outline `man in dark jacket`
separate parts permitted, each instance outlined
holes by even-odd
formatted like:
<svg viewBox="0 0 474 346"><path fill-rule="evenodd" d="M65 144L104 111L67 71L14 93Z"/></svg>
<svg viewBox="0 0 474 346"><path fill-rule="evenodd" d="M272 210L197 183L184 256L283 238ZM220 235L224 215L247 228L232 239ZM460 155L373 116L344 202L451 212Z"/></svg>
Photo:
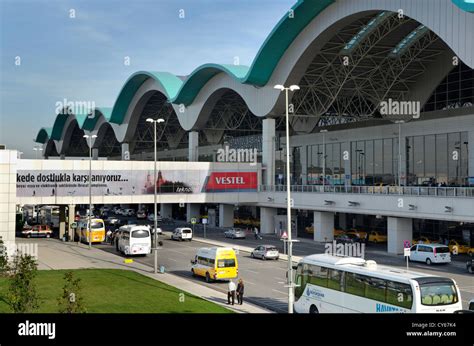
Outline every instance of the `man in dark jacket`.
<svg viewBox="0 0 474 346"><path fill-rule="evenodd" d="M244 286L243 280L241 279L239 279L236 292L237 292L237 303L241 305L243 304Z"/></svg>

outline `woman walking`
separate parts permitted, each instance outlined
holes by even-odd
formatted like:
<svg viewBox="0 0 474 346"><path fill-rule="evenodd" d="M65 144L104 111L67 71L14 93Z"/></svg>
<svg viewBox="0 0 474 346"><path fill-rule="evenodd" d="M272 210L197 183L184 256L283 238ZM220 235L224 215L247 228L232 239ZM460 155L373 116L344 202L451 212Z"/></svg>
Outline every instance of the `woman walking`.
<svg viewBox="0 0 474 346"><path fill-rule="evenodd" d="M241 279L239 279L237 287L237 303L241 305L243 304L244 286L243 280Z"/></svg>

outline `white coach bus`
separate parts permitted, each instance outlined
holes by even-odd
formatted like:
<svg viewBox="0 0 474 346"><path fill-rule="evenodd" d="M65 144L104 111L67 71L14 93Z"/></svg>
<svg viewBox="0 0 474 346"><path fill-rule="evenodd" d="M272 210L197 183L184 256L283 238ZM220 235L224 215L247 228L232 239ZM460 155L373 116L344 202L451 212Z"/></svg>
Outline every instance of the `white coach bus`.
<svg viewBox="0 0 474 346"><path fill-rule="evenodd" d="M452 279L424 274L391 267L378 265L373 261L367 261L361 258L332 256L324 254L306 256L300 262L297 267L295 280L296 282L294 311L298 313L452 313L457 310L462 310L461 296L456 283Z"/></svg>

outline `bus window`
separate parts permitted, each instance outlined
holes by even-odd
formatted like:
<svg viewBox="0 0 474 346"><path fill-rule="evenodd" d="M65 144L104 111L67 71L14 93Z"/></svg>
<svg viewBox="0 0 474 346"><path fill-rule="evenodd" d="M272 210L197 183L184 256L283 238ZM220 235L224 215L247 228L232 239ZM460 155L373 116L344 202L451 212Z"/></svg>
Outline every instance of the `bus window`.
<svg viewBox="0 0 474 346"><path fill-rule="evenodd" d="M351 294L364 297L365 295L365 281L363 276L354 273L346 272L345 275L345 292Z"/></svg>
<svg viewBox="0 0 474 346"><path fill-rule="evenodd" d="M149 231L145 230L137 230L132 232L132 238L145 238L149 237Z"/></svg>
<svg viewBox="0 0 474 346"><path fill-rule="evenodd" d="M371 299L376 300L381 302L385 302L386 290L386 281L381 279L371 277L367 277L366 280L366 286L365 297Z"/></svg>
<svg viewBox="0 0 474 346"><path fill-rule="evenodd" d="M342 272L338 270L330 269L329 272L328 280L328 284L327 287L338 291L341 291L341 282Z"/></svg>
<svg viewBox="0 0 474 346"><path fill-rule="evenodd" d="M233 259L219 259L218 262L218 268L224 268L235 267L235 260Z"/></svg>
<svg viewBox="0 0 474 346"><path fill-rule="evenodd" d="M311 265L310 268L311 273L309 281L311 284L323 287L327 287L328 268L317 266Z"/></svg>
<svg viewBox="0 0 474 346"><path fill-rule="evenodd" d="M456 290L453 284L445 283L435 283L431 284L420 284L421 296L421 301L423 305L427 305L432 306L453 304L458 302L458 298Z"/></svg>
<svg viewBox="0 0 474 346"><path fill-rule="evenodd" d="M295 288L295 297L298 299L303 293L305 288L305 284L303 284L303 280L302 280L304 276L302 275L302 271L303 269L301 264L300 263L297 267L295 277L295 282L297 286Z"/></svg>
<svg viewBox="0 0 474 346"><path fill-rule="evenodd" d="M412 307L412 303L413 299L412 290L410 285L391 281L387 281L386 302L390 304L398 306L409 309Z"/></svg>

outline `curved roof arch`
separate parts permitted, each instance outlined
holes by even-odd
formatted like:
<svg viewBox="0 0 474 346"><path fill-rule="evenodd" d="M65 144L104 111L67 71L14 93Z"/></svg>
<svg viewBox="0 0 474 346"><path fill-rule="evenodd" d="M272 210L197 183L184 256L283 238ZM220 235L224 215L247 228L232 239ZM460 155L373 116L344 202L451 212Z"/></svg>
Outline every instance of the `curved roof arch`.
<svg viewBox="0 0 474 346"><path fill-rule="evenodd" d="M336 26L334 24L347 18L357 18L358 15L372 11L388 11L397 12L399 8L403 8L405 14L431 30L443 40L467 66L474 67L474 47L470 35L474 30L474 4L469 0L435 0L438 6L432 6L429 11L410 0L400 0L395 3L382 0L363 1L359 0L298 0L291 10L283 16L262 45L250 67L230 65L206 64L195 69L189 76L182 78L166 72L141 71L133 74L124 84L113 106L100 121L95 116L93 120L79 116L75 116L82 129L89 130L97 130L97 126L104 121L111 123L115 131L117 127L124 123L132 101L141 87L150 78L159 85L159 91L163 92L176 110L179 105L185 105L185 111L177 114L183 128L188 131L194 128L206 103L207 98L211 97L219 88L229 88L240 94L251 111L258 116L274 115L282 112L283 98L271 85L291 82L295 69L309 47L317 40L324 40L321 36L328 28ZM60 140L64 132L65 119L64 115L58 115L48 138L46 129L41 129L36 138L41 141L49 138ZM447 25L447 21L459 22L462 29L459 35L453 34L451 25ZM448 19L447 12L452 14Z"/></svg>

